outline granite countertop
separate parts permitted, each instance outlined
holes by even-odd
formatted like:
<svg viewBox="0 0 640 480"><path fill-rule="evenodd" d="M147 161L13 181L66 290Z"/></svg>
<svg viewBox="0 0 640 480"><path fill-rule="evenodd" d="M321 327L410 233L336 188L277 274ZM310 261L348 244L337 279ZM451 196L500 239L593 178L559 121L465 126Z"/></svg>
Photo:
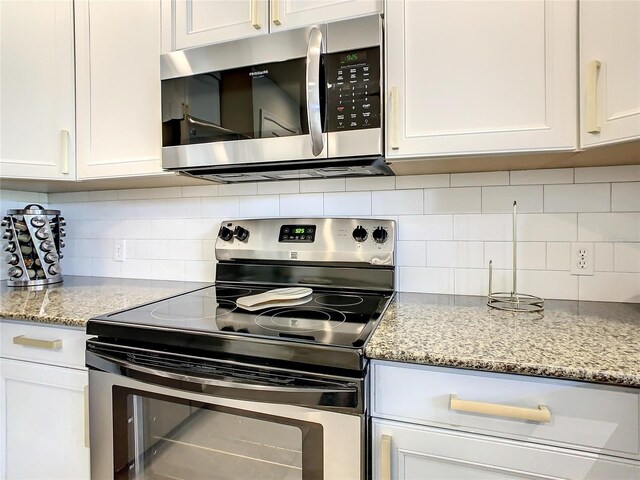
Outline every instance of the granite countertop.
<svg viewBox="0 0 640 480"><path fill-rule="evenodd" d="M49 286L41 290L29 290L7 286L4 280L0 289L0 318L24 320L45 323L79 327L84 327L89 319L97 315L131 307L199 288L209 283L148 280L71 276L65 276L62 283Z"/></svg>
<svg viewBox="0 0 640 480"><path fill-rule="evenodd" d="M400 293L392 302L366 348L366 353L369 358L413 363L567 379L582 381L640 387L640 304L562 301L546 301L543 314L503 312L486 307L486 297L473 297Z"/></svg>

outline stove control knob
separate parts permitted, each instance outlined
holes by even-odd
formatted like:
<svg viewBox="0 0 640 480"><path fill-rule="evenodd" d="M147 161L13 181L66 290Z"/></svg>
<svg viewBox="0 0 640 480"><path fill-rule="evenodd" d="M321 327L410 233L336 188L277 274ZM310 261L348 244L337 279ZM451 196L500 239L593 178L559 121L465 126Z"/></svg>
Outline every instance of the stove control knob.
<svg viewBox="0 0 640 480"><path fill-rule="evenodd" d="M246 229L240 226L236 226L234 230L233 234L237 239L241 241L245 241L248 237L250 232Z"/></svg>
<svg viewBox="0 0 640 480"><path fill-rule="evenodd" d="M222 226L219 231L218 236L221 240L227 241L231 240L233 237L233 231L230 229L224 226Z"/></svg>
<svg viewBox="0 0 640 480"><path fill-rule="evenodd" d="M364 242L367 238L368 234L366 229L359 225L354 229L352 234L355 241L360 242Z"/></svg>
<svg viewBox="0 0 640 480"><path fill-rule="evenodd" d="M382 227L378 227L373 231L372 236L373 238L376 243L385 243L388 237L388 234L386 230Z"/></svg>

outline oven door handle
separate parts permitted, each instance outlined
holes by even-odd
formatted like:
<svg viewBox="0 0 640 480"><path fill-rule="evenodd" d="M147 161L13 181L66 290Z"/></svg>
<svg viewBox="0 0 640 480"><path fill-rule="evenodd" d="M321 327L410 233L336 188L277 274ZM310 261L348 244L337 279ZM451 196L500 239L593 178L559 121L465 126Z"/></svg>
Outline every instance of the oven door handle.
<svg viewBox="0 0 640 480"><path fill-rule="evenodd" d="M136 364L131 362L94 352L86 351L86 364L100 370L133 378L144 382L220 396L269 403L286 403L305 406L319 406L332 407L338 409L352 409L358 407L358 390L356 386L352 385L326 387L266 385L233 380L224 380L216 378L196 376L163 370ZM237 393L233 394L224 389L232 389Z"/></svg>
<svg viewBox="0 0 640 480"><path fill-rule="evenodd" d="M320 68L323 37L321 30L317 27L314 27L310 30L306 64L307 104L307 112L308 124L311 140L312 154L317 157L323 151L324 147L320 110Z"/></svg>

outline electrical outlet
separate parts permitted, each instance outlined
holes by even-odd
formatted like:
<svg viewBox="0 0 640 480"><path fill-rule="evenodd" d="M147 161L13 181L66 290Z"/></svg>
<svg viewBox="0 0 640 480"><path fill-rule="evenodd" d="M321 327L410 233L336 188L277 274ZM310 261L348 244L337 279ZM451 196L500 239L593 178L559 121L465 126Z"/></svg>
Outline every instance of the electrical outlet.
<svg viewBox="0 0 640 480"><path fill-rule="evenodd" d="M124 262L126 259L126 240L122 239L116 239L114 245L114 260L117 261Z"/></svg>
<svg viewBox="0 0 640 480"><path fill-rule="evenodd" d="M571 275L594 275L594 247L593 243L571 243L571 257L570 259Z"/></svg>

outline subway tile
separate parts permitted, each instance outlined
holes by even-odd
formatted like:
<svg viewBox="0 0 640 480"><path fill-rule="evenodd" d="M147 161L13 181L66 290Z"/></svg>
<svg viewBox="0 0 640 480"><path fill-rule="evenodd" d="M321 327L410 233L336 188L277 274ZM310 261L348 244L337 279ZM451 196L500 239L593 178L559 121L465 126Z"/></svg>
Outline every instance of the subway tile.
<svg viewBox="0 0 640 480"><path fill-rule="evenodd" d="M543 242L518 242L517 247L517 268L527 270L543 270L547 269L546 260L546 244ZM484 265L488 266L489 261L492 260L494 268L501 269L513 269L513 242L486 242L484 245Z"/></svg>
<svg viewBox="0 0 640 480"><path fill-rule="evenodd" d="M239 210L237 197L209 197L201 199L201 215L204 219L208 217L215 218L223 217L228 218L237 217Z"/></svg>
<svg viewBox="0 0 640 480"><path fill-rule="evenodd" d="M149 279L152 277L151 272L151 263L149 260L137 259L128 259L124 262L121 262L121 274L123 278L128 278Z"/></svg>
<svg viewBox="0 0 640 480"><path fill-rule="evenodd" d="M640 182L630 182L626 183L612 183L612 211L619 211L636 212L640 211Z"/></svg>
<svg viewBox="0 0 640 480"><path fill-rule="evenodd" d="M455 286L454 290L456 295L463 295L488 296L488 282L489 272L488 268L474 269L456 268L454 276ZM493 269L492 288L493 292L502 292L511 290L511 270L503 270Z"/></svg>
<svg viewBox="0 0 640 480"><path fill-rule="evenodd" d="M169 254L168 240L151 239L143 240L135 240L127 242L132 248L127 249L133 252L130 255L127 251L127 254L136 259L167 259L172 258Z"/></svg>
<svg viewBox="0 0 640 480"><path fill-rule="evenodd" d="M372 211L373 215L392 215L415 214L423 214L423 190L398 190L396 191L376 191L372 192Z"/></svg>
<svg viewBox="0 0 640 480"><path fill-rule="evenodd" d="M611 186L607 183L596 183L592 184L558 185L544 185L544 212L606 212L610 210L611 206Z"/></svg>
<svg viewBox="0 0 640 480"><path fill-rule="evenodd" d="M121 204L125 204L129 205L129 214L124 216L123 218L137 219L143 219L164 218L168 216L168 210L167 205L168 199L143 199L145 200L121 201L117 203ZM170 201L181 200L182 199L176 198Z"/></svg>
<svg viewBox="0 0 640 480"><path fill-rule="evenodd" d="M92 261L85 258L75 257L64 257L61 261L62 275L69 275L92 276Z"/></svg>
<svg viewBox="0 0 640 480"><path fill-rule="evenodd" d="M332 178L330 179L326 179L308 180L300 181L300 192L304 193L329 192L346 191L346 178Z"/></svg>
<svg viewBox="0 0 640 480"><path fill-rule="evenodd" d="M398 290L402 292L414 292L444 294L454 294L454 268L448 268L409 267L398 267Z"/></svg>
<svg viewBox="0 0 640 480"><path fill-rule="evenodd" d="M97 221L87 222L90 226L91 230L90 235L85 237L84 238L96 238L101 239L118 238L121 234L121 226L120 222L113 220L95 220ZM74 238L83 238L75 234ZM67 230L68 231L70 225L68 223ZM129 239L133 237L125 237Z"/></svg>
<svg viewBox="0 0 640 480"><path fill-rule="evenodd" d="M640 213L580 213L578 216L578 241L585 242L640 242Z"/></svg>
<svg viewBox="0 0 640 480"><path fill-rule="evenodd" d="M202 252L203 260L207 260L211 261L215 260L215 249L216 239L206 239L202 241Z"/></svg>
<svg viewBox="0 0 640 480"><path fill-rule="evenodd" d="M68 221L66 228L67 238L77 239L84 238L93 238L93 222L89 221Z"/></svg>
<svg viewBox="0 0 640 480"><path fill-rule="evenodd" d="M395 189L395 176L378 176L376 177L371 177L349 178L346 179L346 191L370 191L391 190Z"/></svg>
<svg viewBox="0 0 640 480"><path fill-rule="evenodd" d="M49 208L53 209L60 210L62 216L66 219L68 224L73 221L86 220L103 220L95 215L92 211L90 204L78 202L72 203L57 203L49 204ZM18 208L21 208L25 205L23 205Z"/></svg>
<svg viewBox="0 0 640 480"><path fill-rule="evenodd" d="M166 205L166 217L171 218L201 218L202 206L201 198L197 197L191 198L182 198L168 199L165 201Z"/></svg>
<svg viewBox="0 0 640 480"><path fill-rule="evenodd" d="M279 194L292 194L300 192L300 181L296 180L288 180L284 181L262 182L257 184L257 191L258 195Z"/></svg>
<svg viewBox="0 0 640 480"><path fill-rule="evenodd" d="M162 187L160 188L154 188L134 189L120 190L119 197L120 200L151 199L172 198L180 198L182 194L181 187Z"/></svg>
<svg viewBox="0 0 640 480"><path fill-rule="evenodd" d="M523 170L510 172L510 185L535 185L562 184L573 183L574 177L574 168L559 168L557 169Z"/></svg>
<svg viewBox="0 0 640 480"><path fill-rule="evenodd" d="M594 243L594 268L595 272L599 272L614 271L614 243Z"/></svg>
<svg viewBox="0 0 640 480"><path fill-rule="evenodd" d="M546 255L547 259L546 268L548 270L570 270L571 243L567 242L548 242L546 245Z"/></svg>
<svg viewBox="0 0 640 480"><path fill-rule="evenodd" d="M211 239L215 241L223 219L206 218L208 219L184 219L184 237L180 237L191 240L200 240Z"/></svg>
<svg viewBox="0 0 640 480"><path fill-rule="evenodd" d="M185 220L181 219L159 219L155 220L151 220L151 236L149 237L148 231L140 237L132 237L135 238L143 238L166 239L180 239L185 238Z"/></svg>
<svg viewBox="0 0 640 480"><path fill-rule="evenodd" d="M500 171L498 172L488 172L466 173L457 173L451 174L451 187L476 186L503 185L509 185L509 171Z"/></svg>
<svg viewBox="0 0 640 480"><path fill-rule="evenodd" d="M432 267L451 267L474 268L483 268L483 242L459 242L437 241L429 241L427 244L427 266Z"/></svg>
<svg viewBox="0 0 640 480"><path fill-rule="evenodd" d="M246 183L222 184L218 186L218 191L220 196L232 196L251 195L255 195L258 193L257 184L258 183L248 182Z"/></svg>
<svg viewBox="0 0 640 480"><path fill-rule="evenodd" d="M122 262L117 262L112 259L101 259L100 261L94 260L90 262L91 266L91 276L100 277L121 277L121 270Z"/></svg>
<svg viewBox="0 0 640 480"><path fill-rule="evenodd" d="M183 281L186 279L185 274L185 262L181 260L149 260L151 267L151 272L150 274L152 279L167 280Z"/></svg>
<svg viewBox="0 0 640 480"><path fill-rule="evenodd" d="M575 183L617 182L621 182L640 181L640 165L627 165L623 166L591 167L575 168Z"/></svg>
<svg viewBox="0 0 640 480"><path fill-rule="evenodd" d="M324 209L324 197L322 193L312 193L308 194L280 195L280 217L286 217L313 216L322 216Z"/></svg>
<svg viewBox="0 0 640 480"><path fill-rule="evenodd" d="M219 196L219 185L215 184L207 185L186 186L182 187L182 197L196 197Z"/></svg>
<svg viewBox="0 0 640 480"><path fill-rule="evenodd" d="M449 187L450 181L450 174L429 174L427 175L419 175L397 176L396 179L396 189L412 189L435 188L442 188Z"/></svg>
<svg viewBox="0 0 640 480"><path fill-rule="evenodd" d="M535 241L577 241L577 214L571 213L546 214L526 214L518 215L517 239L524 242ZM511 234L509 239L511 240Z"/></svg>
<svg viewBox="0 0 640 480"><path fill-rule="evenodd" d="M518 213L536 213L543 212L543 188L540 184L530 186L510 186L488 187L482 187L482 213L513 213L513 202L517 201L517 209Z"/></svg>
<svg viewBox="0 0 640 480"><path fill-rule="evenodd" d="M114 201L120 199L120 190L100 190L96 191L88 191L88 201Z"/></svg>
<svg viewBox="0 0 640 480"><path fill-rule="evenodd" d="M413 215L407 216L398 216L398 240L453 240L453 215L423 215L419 216Z"/></svg>
<svg viewBox="0 0 640 480"><path fill-rule="evenodd" d="M460 215L454 215L453 219L454 223L454 234L453 239L461 241L468 241L472 240L481 241L506 241L512 239L512 216L507 214L464 214Z"/></svg>
<svg viewBox="0 0 640 480"><path fill-rule="evenodd" d="M254 196L240 197L238 200L238 213L240 217L277 217L279 214L279 208L280 199L278 195L262 195L260 196Z"/></svg>
<svg viewBox="0 0 640 480"><path fill-rule="evenodd" d="M185 279L190 281L213 282L215 281L216 266L216 262L200 260L198 261L185 261Z"/></svg>
<svg viewBox="0 0 640 480"><path fill-rule="evenodd" d="M85 191L81 192L74 192L52 193L48 194L48 201L51 203L66 203L85 202L89 202L89 192Z"/></svg>
<svg viewBox="0 0 640 480"><path fill-rule="evenodd" d="M517 289L518 293L532 295L541 297L545 299L554 299L577 300L579 291L578 286L578 277L570 275L570 271L550 271L528 270L518 271L518 282Z"/></svg>
<svg viewBox="0 0 640 480"><path fill-rule="evenodd" d="M72 238L66 237L65 240L65 246L62 250L63 255L66 257L68 256L73 257L78 257L78 243L80 239L77 240ZM3 242L2 251L4 251L5 246ZM110 249L109 252L113 252Z"/></svg>
<svg viewBox="0 0 640 480"><path fill-rule="evenodd" d="M450 188L428 189L424 190L424 214L430 214L465 213L481 213L481 187L464 187L462 188Z"/></svg>
<svg viewBox="0 0 640 480"><path fill-rule="evenodd" d="M201 240L187 239L189 240L167 240L167 255L163 258L182 260L203 260L203 241Z"/></svg>
<svg viewBox="0 0 640 480"><path fill-rule="evenodd" d="M346 192L324 193L324 215L329 216L337 215L338 216L350 215L359 216L367 216L372 214L372 192L367 191L365 192Z"/></svg>
<svg viewBox="0 0 640 480"><path fill-rule="evenodd" d="M635 273L596 272L594 276L579 276L579 299L583 301L606 301L617 302L640 303L640 273Z"/></svg>
<svg viewBox="0 0 640 480"><path fill-rule="evenodd" d="M82 258L113 258L114 252L114 238L108 238L104 239L75 239L76 249L75 255L68 251L66 247L62 250L64 255L75 256ZM71 242L67 241L67 248ZM127 255L129 256L132 254L127 251ZM127 247L132 247L131 242Z"/></svg>
<svg viewBox="0 0 640 480"><path fill-rule="evenodd" d="M397 255L396 261L398 266L426 266L426 241L397 241L396 247Z"/></svg>
<svg viewBox="0 0 640 480"><path fill-rule="evenodd" d="M614 270L617 272L640 272L640 243L616 243L614 246Z"/></svg>

